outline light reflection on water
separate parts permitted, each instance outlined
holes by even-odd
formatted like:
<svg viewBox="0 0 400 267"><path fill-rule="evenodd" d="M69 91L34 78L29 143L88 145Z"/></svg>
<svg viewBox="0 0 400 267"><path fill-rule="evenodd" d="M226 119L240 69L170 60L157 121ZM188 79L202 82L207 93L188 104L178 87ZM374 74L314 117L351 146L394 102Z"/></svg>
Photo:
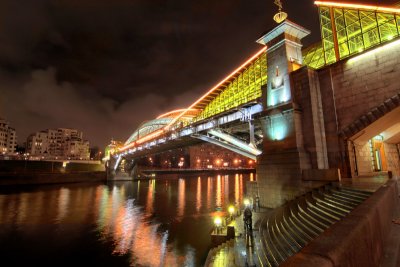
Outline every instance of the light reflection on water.
<svg viewBox="0 0 400 267"><path fill-rule="evenodd" d="M209 233L212 228L211 214L218 208L225 210L230 203L240 203L243 199L245 181L249 180L251 176L235 174L210 177L180 177L134 182L118 182L108 185L76 185L32 187L22 190L0 189L0 248L14 265L39 264L43 266L67 266L84 262L110 266L201 266L204 262L210 243ZM38 242L42 242L40 249L34 245ZM48 264L42 261L43 257L49 259ZM21 254L25 257L13 257Z"/></svg>

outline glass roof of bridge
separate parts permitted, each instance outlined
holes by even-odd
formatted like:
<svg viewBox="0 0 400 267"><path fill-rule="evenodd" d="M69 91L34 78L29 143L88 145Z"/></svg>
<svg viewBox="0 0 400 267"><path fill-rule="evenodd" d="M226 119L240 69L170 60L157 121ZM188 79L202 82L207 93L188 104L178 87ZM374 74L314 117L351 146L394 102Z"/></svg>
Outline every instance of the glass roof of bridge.
<svg viewBox="0 0 400 267"><path fill-rule="evenodd" d="M307 48L303 52L304 64L317 69L336 62L353 55L361 53L366 50L373 47L392 40L399 36L400 22L400 9L396 7L385 7L369 5L322 1L316 1L315 3L319 8L322 41Z"/></svg>

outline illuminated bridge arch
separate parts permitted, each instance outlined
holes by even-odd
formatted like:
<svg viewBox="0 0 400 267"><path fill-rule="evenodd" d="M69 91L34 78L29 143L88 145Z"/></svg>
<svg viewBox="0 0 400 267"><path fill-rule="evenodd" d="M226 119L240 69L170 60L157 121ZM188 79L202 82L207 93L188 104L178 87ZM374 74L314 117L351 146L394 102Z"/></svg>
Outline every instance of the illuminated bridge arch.
<svg viewBox="0 0 400 267"><path fill-rule="evenodd" d="M143 137L145 137L162 129L168 125L177 117L184 111L187 109L178 109L163 114L152 120L143 122L132 134L125 143L125 145L131 144L139 140ZM185 124L198 114L200 110L194 109L189 109L185 114L185 115L180 117L178 123Z"/></svg>

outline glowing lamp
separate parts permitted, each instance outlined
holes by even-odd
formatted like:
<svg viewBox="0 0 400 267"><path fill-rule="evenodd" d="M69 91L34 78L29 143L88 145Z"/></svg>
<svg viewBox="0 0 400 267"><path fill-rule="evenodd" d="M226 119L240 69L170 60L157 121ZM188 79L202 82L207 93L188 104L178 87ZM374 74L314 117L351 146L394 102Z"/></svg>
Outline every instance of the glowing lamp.
<svg viewBox="0 0 400 267"><path fill-rule="evenodd" d="M245 198L247 199L244 199L244 204L245 206L249 206L250 204L250 203L249 199Z"/></svg>
<svg viewBox="0 0 400 267"><path fill-rule="evenodd" d="M231 216L232 216L235 211L235 208L233 206L229 206L228 210Z"/></svg>
<svg viewBox="0 0 400 267"><path fill-rule="evenodd" d="M222 223L222 219L219 217L215 217L214 222L214 223L216 227L220 227Z"/></svg>

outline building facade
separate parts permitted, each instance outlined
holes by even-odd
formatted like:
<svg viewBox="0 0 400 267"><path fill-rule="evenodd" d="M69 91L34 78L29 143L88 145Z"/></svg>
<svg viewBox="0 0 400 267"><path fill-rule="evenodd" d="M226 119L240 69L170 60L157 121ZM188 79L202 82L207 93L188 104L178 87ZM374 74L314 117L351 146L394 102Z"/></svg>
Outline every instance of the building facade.
<svg viewBox="0 0 400 267"><path fill-rule="evenodd" d="M16 131L15 129L10 127L8 122L0 117L0 153L4 155L5 154L9 155L15 153L16 148L17 144L17 138Z"/></svg>
<svg viewBox="0 0 400 267"><path fill-rule="evenodd" d="M89 142L83 139L83 133L77 129L61 128L57 129L49 129L31 134L27 139L27 143L26 152L30 154L31 157L37 157L49 159L60 159L83 160L90 160Z"/></svg>

